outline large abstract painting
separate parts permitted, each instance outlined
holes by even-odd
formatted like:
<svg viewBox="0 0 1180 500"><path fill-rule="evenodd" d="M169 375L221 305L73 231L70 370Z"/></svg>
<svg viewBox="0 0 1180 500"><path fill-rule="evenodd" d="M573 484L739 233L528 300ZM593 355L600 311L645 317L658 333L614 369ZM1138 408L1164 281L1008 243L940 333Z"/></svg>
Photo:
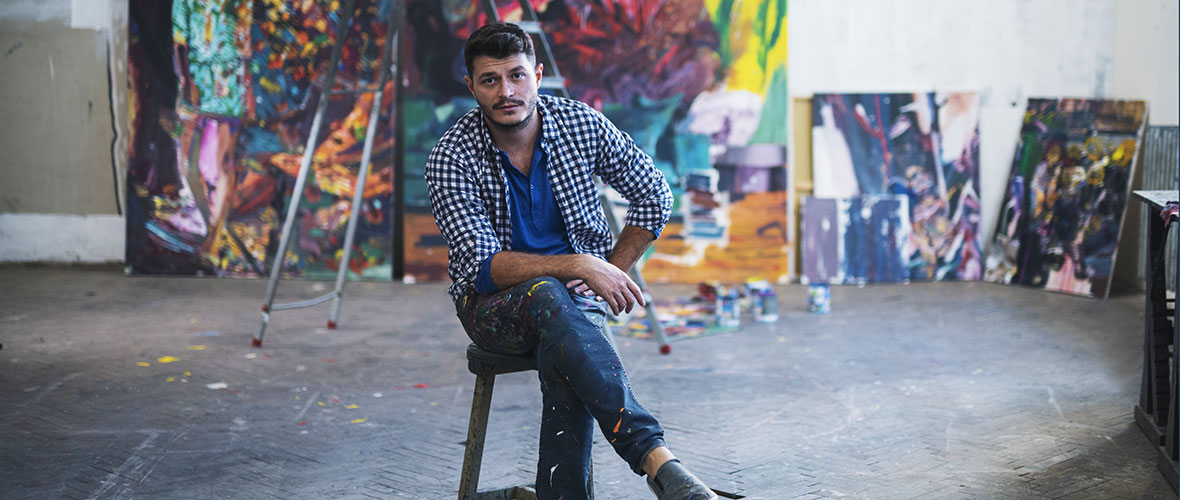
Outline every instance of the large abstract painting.
<svg viewBox="0 0 1180 500"><path fill-rule="evenodd" d="M801 200L802 236L801 246L803 268L801 278L802 283L861 284L872 282L904 283L909 281L908 262L911 242L908 197L903 195L859 195L843 199L831 199L807 197Z"/></svg>
<svg viewBox="0 0 1180 500"><path fill-rule="evenodd" d="M979 182L979 100L974 93L914 93L910 94L817 94L812 102L814 196L848 200L860 195L901 195L907 198L909 228L897 228L909 236L904 267L907 280L973 280L982 278L982 256L979 232L980 217Z"/></svg>
<svg viewBox="0 0 1180 500"><path fill-rule="evenodd" d="M329 95L324 76L342 17L339 0L131 0L129 59L132 127L128 161L127 272L134 274L183 274L239 277L265 275L270 270L317 103L329 99L288 251L281 262L286 275L316 278L334 276L339 265L365 133L377 134L350 266L353 277L391 279L393 262L393 84L388 85L377 130L366 132L374 93L347 92L373 84L385 40L385 25L392 8L392 0L358 0L337 73L336 95Z"/></svg>
<svg viewBox="0 0 1180 500"><path fill-rule="evenodd" d="M672 219L647 256L643 275L652 282L740 281L755 275L779 283L789 278L786 155L786 0L531 0L549 37L570 95L600 110L648 153L668 179L676 197ZM403 113L405 136L405 275L407 281L446 279L446 246L433 223L422 175L427 153L449 125L475 105L463 82L464 68L461 50L466 36L488 18L476 0L412 0L408 2L408 39L403 51ZM497 0L503 20L520 19L517 0Z"/></svg>
<svg viewBox="0 0 1180 500"><path fill-rule="evenodd" d="M986 280L1024 285L1056 291L1105 298L1109 292L1115 255L1146 115L1146 103L1142 101L1067 99L1029 99L997 227L988 250Z"/></svg>

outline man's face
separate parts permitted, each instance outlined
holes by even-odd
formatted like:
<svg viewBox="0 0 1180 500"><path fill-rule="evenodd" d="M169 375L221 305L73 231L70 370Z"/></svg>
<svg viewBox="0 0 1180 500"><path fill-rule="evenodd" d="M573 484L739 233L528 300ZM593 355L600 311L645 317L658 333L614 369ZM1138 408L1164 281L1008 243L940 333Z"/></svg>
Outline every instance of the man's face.
<svg viewBox="0 0 1180 500"><path fill-rule="evenodd" d="M472 93L490 125L505 130L519 129L528 123L534 113L538 99L538 90L542 72L542 64L533 65L525 54L517 54L501 59L496 59L486 56L476 56L472 62L472 75L464 77L469 89Z"/></svg>

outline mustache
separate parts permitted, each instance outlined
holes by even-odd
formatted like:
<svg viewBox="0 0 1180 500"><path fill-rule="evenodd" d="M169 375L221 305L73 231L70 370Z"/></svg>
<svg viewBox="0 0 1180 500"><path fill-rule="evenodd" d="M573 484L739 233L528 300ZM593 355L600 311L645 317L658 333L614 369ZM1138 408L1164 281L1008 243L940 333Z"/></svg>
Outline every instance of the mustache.
<svg viewBox="0 0 1180 500"><path fill-rule="evenodd" d="M524 101L516 100L504 100L506 101L501 101L492 106L497 109L509 105L524 106Z"/></svg>

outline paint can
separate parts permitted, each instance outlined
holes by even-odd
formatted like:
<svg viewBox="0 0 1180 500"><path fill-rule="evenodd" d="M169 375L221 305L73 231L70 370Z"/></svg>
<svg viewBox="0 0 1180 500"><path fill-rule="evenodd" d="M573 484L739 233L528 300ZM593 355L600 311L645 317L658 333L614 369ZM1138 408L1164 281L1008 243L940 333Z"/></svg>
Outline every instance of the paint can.
<svg viewBox="0 0 1180 500"><path fill-rule="evenodd" d="M770 289L770 285L766 280L756 277L752 277L747 279L742 292L742 309L748 311L755 316L759 315L760 301L759 297L762 292Z"/></svg>
<svg viewBox="0 0 1180 500"><path fill-rule="evenodd" d="M757 305L756 321L764 323L772 323L777 322L778 318L777 309L777 294L770 289L760 291L756 301Z"/></svg>
<svg viewBox="0 0 1180 500"><path fill-rule="evenodd" d="M809 299L808 300L808 311L813 313L826 314L830 312L830 287L826 284L813 284L808 286Z"/></svg>
<svg viewBox="0 0 1180 500"><path fill-rule="evenodd" d="M717 314L717 322L718 326L730 328L735 328L740 327L740 316L741 312L739 295L736 289L726 290L720 287L718 291Z"/></svg>

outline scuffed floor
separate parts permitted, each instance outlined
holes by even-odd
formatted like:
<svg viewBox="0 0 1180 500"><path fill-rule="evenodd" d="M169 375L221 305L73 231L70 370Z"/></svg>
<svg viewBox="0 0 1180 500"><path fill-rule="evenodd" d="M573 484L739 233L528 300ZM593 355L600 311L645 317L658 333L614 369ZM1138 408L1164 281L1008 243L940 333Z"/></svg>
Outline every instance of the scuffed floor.
<svg viewBox="0 0 1180 500"><path fill-rule="evenodd" d="M328 306L274 313L262 350L250 347L266 282L181 278L126 278L114 270L0 267L0 499L80 498L455 498L474 380L462 355L467 342L442 284L352 283L347 289L340 330L325 330ZM749 498L942 499L1169 499L1177 497L1155 466L1156 453L1132 421L1141 370L1142 294L1124 294L1102 301L980 282L832 288L832 314L807 314L805 286L778 286L781 320L770 326L745 319L741 331L675 342L670 356L660 356L654 342L616 337L639 400L663 421L672 451L715 488ZM481 485L492 488L530 479L534 467L541 398L534 372L497 378ZM643 482L603 444L594 451L598 499L652 499ZM284 281L279 298L298 299L324 293L331 283ZM693 286L656 286L655 295L694 294Z"/></svg>

